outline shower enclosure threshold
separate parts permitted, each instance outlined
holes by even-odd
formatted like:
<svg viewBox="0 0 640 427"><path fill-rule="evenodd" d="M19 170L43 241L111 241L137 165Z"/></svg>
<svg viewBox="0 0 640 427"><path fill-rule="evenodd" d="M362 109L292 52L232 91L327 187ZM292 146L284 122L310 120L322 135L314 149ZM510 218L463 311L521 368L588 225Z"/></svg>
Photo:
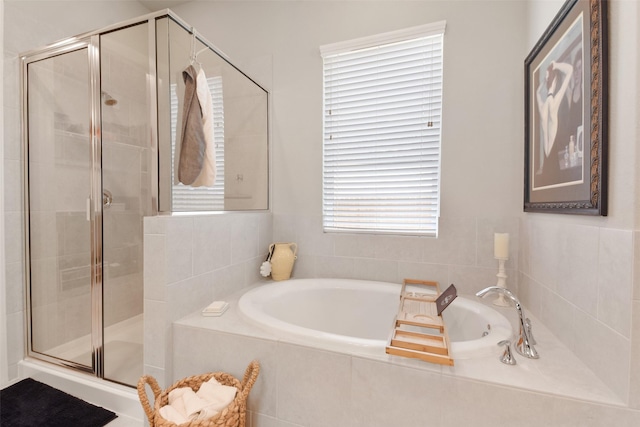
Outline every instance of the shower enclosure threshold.
<svg viewBox="0 0 640 427"><path fill-rule="evenodd" d="M135 386L143 370L142 350L143 340L143 315L141 314L106 327L104 332L106 357L105 362L105 378L111 380ZM91 365L91 353L87 349L91 349L91 334L81 337L45 351L45 352L58 358L89 366Z"/></svg>
<svg viewBox="0 0 640 427"><path fill-rule="evenodd" d="M144 413L138 399L137 391L132 388L96 378L77 372L33 359L28 358L18 362L18 372L20 380L29 377L58 389L93 404L113 411L118 415L117 419L106 426L110 427L128 426L135 427L144 425Z"/></svg>

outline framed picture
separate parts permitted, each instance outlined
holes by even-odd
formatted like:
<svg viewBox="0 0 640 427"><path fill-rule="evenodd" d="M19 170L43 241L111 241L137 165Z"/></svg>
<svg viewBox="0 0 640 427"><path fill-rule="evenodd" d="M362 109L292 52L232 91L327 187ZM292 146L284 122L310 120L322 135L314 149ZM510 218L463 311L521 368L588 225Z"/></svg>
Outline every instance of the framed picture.
<svg viewBox="0 0 640 427"><path fill-rule="evenodd" d="M525 165L524 210L528 212L539 212L602 215L607 215L607 12L605 0L568 0L563 6L525 60Z"/></svg>

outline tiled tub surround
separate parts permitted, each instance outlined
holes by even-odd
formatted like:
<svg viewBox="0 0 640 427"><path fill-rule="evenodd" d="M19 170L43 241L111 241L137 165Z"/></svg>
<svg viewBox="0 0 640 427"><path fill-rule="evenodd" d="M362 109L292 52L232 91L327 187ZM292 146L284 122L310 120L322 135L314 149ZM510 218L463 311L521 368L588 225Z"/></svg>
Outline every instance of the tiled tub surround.
<svg viewBox="0 0 640 427"><path fill-rule="evenodd" d="M164 388L172 384L172 354L173 346L171 324L191 312L202 309L216 299L247 286L261 279L258 266L264 261L272 236L272 222L270 212L242 212L236 213L202 214L147 217L144 221L144 373L153 375ZM196 353L190 349L182 349L191 354Z"/></svg>
<svg viewBox="0 0 640 427"><path fill-rule="evenodd" d="M454 283L461 294L471 294L496 283L497 262L493 257L493 232L506 232L510 234L510 255L507 264L507 286L534 315L557 337L630 407L640 409L640 357L632 357L632 351L640 355L640 339L632 339L631 330L640 336L640 274L635 275L636 286L633 294L634 250L634 231L577 223L572 215L564 217L528 214L522 217L469 217L448 215L442 218L438 239L410 237L333 234L322 233L321 216L303 215L274 215L274 237L280 241L296 241L299 248L294 274L294 278L317 277L339 277L378 280L400 283L405 277L426 278L445 284ZM635 231L635 244L640 245ZM633 302L637 311L632 314Z"/></svg>
<svg viewBox="0 0 640 427"><path fill-rule="evenodd" d="M544 320L545 325L624 401L634 408L640 408L640 394L634 392L633 385L637 383L637 378L633 378L633 373L640 365L640 361L632 357L632 329L639 330L632 322L633 317L638 326L638 311L632 316L633 302L633 280L634 232L630 230L611 229L563 222L553 219L528 216L521 223L520 235L521 243L519 289L519 297L535 316ZM637 349L637 337L634 342Z"/></svg>
<svg viewBox="0 0 640 427"><path fill-rule="evenodd" d="M204 317L197 311L173 323L173 380L203 372L222 370L240 377L250 360L257 358L261 364L261 374L249 398L251 427L278 426L371 426L458 426L467 423L477 426L513 425L596 426L610 425L627 426L640 425L640 412L627 409L622 401L540 323L538 319L530 315L541 356L539 360L528 360L516 353L517 365L508 367L492 357L456 361L454 368L383 354L368 354L358 351L347 353L338 348L268 333L243 320L237 310L237 301L244 290L224 298L231 303L228 311L221 317ZM497 308L515 324L516 318L515 309Z"/></svg>

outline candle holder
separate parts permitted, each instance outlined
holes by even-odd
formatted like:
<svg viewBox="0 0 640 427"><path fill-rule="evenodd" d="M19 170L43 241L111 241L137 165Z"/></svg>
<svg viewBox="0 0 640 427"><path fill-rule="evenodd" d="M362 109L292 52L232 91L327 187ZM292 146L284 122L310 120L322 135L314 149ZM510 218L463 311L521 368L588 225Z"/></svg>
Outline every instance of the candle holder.
<svg viewBox="0 0 640 427"><path fill-rule="evenodd" d="M495 258L499 261L499 266L497 276L498 280L496 286L502 288L506 288L506 280L507 276L505 270L505 264L508 258ZM506 307L510 305L508 301L507 301L501 292L493 302L494 305L499 306Z"/></svg>

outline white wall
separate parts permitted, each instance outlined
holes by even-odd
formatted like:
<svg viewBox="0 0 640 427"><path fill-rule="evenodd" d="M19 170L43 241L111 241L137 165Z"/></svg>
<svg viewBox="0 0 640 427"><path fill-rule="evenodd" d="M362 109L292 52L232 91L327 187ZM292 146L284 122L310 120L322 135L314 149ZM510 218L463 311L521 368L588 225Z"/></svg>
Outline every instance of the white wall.
<svg viewBox="0 0 640 427"><path fill-rule="evenodd" d="M127 19L149 13L147 9L137 2L125 1L116 2L99 0L93 1L40 1L6 0L4 4L4 15L1 20L4 39L2 45L3 51L3 83L2 94L4 98L2 115L4 121L3 136L4 140L2 160L4 205L2 209L4 236L0 233L4 246L4 251L0 251L5 267L1 273L6 282L2 298L6 315L0 315L7 326L7 362L2 364L8 369L8 379L17 378L17 363L24 356L24 316L23 249L22 170L20 128L19 54L52 43L61 39L97 29Z"/></svg>
<svg viewBox="0 0 640 427"><path fill-rule="evenodd" d="M443 162L443 215L502 215L519 211L522 198L520 181L513 178L521 174L522 84L522 68L524 36L520 30L524 12L524 2L479 1L301 2L272 1L264 2L192 2L175 8L176 12L231 57L233 62L267 86L273 95L274 212L280 214L319 214L321 207L322 86L322 63L318 49L321 45L446 19L444 79ZM263 69L270 61L271 69Z"/></svg>
<svg viewBox="0 0 640 427"><path fill-rule="evenodd" d="M493 231L511 232L513 250L507 267L511 285L516 285L518 222L522 201L522 63L526 36L521 30L524 19L524 3L495 1L405 1L317 2L257 1L253 2L190 2L175 8L176 12L228 55L237 66L263 84L271 93L272 204L274 215L274 241L297 241L300 253L293 274L297 277L347 277L399 281L406 277L421 277L456 284L459 290L469 293L495 283L497 268L493 255ZM441 229L438 239L410 237L323 234L321 225L322 175L322 63L319 51L321 45L432 22L446 20L444 67L444 97Z"/></svg>

